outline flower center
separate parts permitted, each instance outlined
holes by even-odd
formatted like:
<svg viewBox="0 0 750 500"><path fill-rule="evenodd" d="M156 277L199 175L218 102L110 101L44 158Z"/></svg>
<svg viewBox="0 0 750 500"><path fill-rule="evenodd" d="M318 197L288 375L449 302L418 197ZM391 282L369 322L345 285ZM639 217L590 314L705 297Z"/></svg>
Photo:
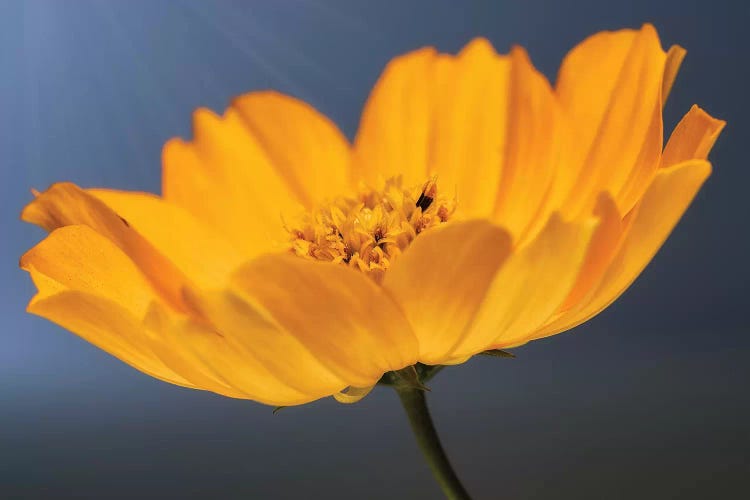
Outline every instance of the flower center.
<svg viewBox="0 0 750 500"><path fill-rule="evenodd" d="M456 206L455 198L438 194L437 185L434 178L419 186L404 189L400 176L386 181L382 189L362 188L357 196L336 198L304 214L296 225L286 227L290 234L290 250L296 255L304 258L335 262L359 270L375 281L380 283L388 267L411 243L422 232L447 221L452 215Z"/></svg>

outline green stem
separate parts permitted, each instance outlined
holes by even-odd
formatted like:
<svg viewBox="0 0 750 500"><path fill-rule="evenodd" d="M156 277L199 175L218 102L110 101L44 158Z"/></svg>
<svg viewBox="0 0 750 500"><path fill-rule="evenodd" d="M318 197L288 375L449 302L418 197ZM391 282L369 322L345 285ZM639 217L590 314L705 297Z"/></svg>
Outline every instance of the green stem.
<svg viewBox="0 0 750 500"><path fill-rule="evenodd" d="M470 497L458 478L449 461L442 446L428 410L424 391L416 388L396 385L395 387L410 421L411 427L420 448L433 474L447 498L451 500L470 500Z"/></svg>

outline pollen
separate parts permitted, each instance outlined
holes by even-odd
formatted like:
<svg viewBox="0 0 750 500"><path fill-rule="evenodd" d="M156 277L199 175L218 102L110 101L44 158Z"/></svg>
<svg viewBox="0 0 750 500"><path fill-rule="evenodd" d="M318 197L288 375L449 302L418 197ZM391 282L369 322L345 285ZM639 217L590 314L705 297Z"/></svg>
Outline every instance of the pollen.
<svg viewBox="0 0 750 500"><path fill-rule="evenodd" d="M403 187L401 176L384 181L382 189L375 189L363 186L355 196L335 198L302 215L295 224L286 226L290 236L290 252L303 258L333 262L348 266L364 273L379 284L387 269L420 234L449 220L457 207L455 196L444 196L438 192L436 178L430 179L422 185Z"/></svg>

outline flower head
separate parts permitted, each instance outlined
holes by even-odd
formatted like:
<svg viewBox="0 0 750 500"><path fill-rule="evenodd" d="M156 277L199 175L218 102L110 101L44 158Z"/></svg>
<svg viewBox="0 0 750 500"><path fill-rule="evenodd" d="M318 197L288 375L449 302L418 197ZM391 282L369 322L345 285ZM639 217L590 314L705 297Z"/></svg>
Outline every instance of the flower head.
<svg viewBox="0 0 750 500"><path fill-rule="evenodd" d="M711 171L706 158L724 123L693 106L663 146L662 108L685 52L680 46L663 52L654 27L598 33L567 54L554 89L519 47L499 56L485 39L472 40L456 57L425 48L392 60L368 99L354 145L350 145L335 125L307 104L274 92L255 92L237 98L222 117L202 109L195 112L193 141L170 140L163 152L163 195L81 188L69 183L55 184L24 208L22 218L51 232L20 259L39 289L28 310L52 320L147 374L180 385L275 405L301 404L330 394L345 402L359 398L386 373L421 363L429 365L456 364L486 350L511 347L570 329L602 311L628 287L653 257Z"/></svg>

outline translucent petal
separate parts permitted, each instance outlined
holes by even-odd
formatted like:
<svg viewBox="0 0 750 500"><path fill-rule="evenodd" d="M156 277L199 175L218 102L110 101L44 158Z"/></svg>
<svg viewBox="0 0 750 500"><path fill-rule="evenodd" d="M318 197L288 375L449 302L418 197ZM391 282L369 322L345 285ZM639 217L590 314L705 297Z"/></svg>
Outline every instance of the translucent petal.
<svg viewBox="0 0 750 500"><path fill-rule="evenodd" d="M251 261L234 275L232 289L219 294L206 294L195 298L200 309L224 337L242 344L274 373L291 386L310 392L333 394L347 386L364 387L374 384L386 371L396 370L415 363L417 355L417 341L408 323L391 299L376 285L362 274L337 264L309 261L285 254L265 256Z"/></svg>
<svg viewBox="0 0 750 500"><path fill-rule="evenodd" d="M165 199L180 206L220 233L248 258L278 248L287 238L283 222L284 216L298 212L302 207L301 202L279 170L268 156L261 142L248 128L237 110L230 108L221 118L208 110L197 110L194 115L194 141L186 142L176 139L167 142L163 151L163 194Z"/></svg>
<svg viewBox="0 0 750 500"><path fill-rule="evenodd" d="M345 391L338 392L333 395L336 400L341 403L348 404L352 404L358 402L369 394L375 386L371 386L362 388L352 387L349 388Z"/></svg>
<svg viewBox="0 0 750 500"><path fill-rule="evenodd" d="M659 170L654 180L636 209L630 216L633 220L625 220L629 226L610 265L599 283L581 300L575 306L551 319L533 338L537 338L554 334L575 327L597 314L619 297L644 269L664 242L687 208L697 192L710 173L711 168L708 162L701 160L691 160L677 165Z"/></svg>
<svg viewBox="0 0 750 500"><path fill-rule="evenodd" d="M151 341L142 322L151 301L158 300L155 291L128 257L112 242L87 226L72 225L56 229L44 240L27 252L21 259L21 267L29 272L39 291L28 306L29 312L43 317L71 331L105 351L147 374L179 385L192 386L186 379L168 367L153 353Z"/></svg>
<svg viewBox="0 0 750 500"><path fill-rule="evenodd" d="M232 107L237 110L254 137L258 140L267 156L282 175L304 205L309 207L317 202L346 194L352 187L349 168L350 150L348 142L336 125L309 105L297 99L275 92L270 91L249 93L233 100Z"/></svg>
<svg viewBox="0 0 750 500"><path fill-rule="evenodd" d="M228 277L246 258L228 241L215 231L178 206L149 193L129 192L97 189L87 191L99 198L126 220L131 226L148 240L155 248L172 262L198 286L207 288L223 286Z"/></svg>
<svg viewBox="0 0 750 500"><path fill-rule="evenodd" d="M475 220L455 223L432 229L420 235L402 256L393 265L386 274L383 286L399 305L419 340L420 361L430 364L439 364L456 344L478 310L499 267L511 254L511 237L507 232L486 221Z"/></svg>
<svg viewBox="0 0 750 500"><path fill-rule="evenodd" d="M466 46L458 56L435 53L433 49L422 49L395 59L387 66L372 92L364 111L355 143L354 170L357 177L373 184L388 176L403 175L407 184L418 184L435 175L442 190L456 192L461 215L465 217L493 217L516 234L524 234L538 217L543 207L559 153L559 112L557 103L548 82L531 64L525 52L518 47L508 56L498 56L486 40L476 39Z"/></svg>
<svg viewBox="0 0 750 500"><path fill-rule="evenodd" d="M573 285L595 227L594 220L577 223L566 223L554 216L536 238L524 247L512 248L509 233L485 221L468 221L434 229L420 236L387 273L383 286L395 299L412 325L420 344L420 363L441 364L473 355L500 341L508 342L533 331L555 312Z"/></svg>
<svg viewBox="0 0 750 500"><path fill-rule="evenodd" d="M621 212L628 212L649 182L658 165L662 142L662 86L667 58L653 26L647 24L639 31L626 30L599 33L582 42L567 55L561 67L556 88L559 98L573 131L568 137L570 142L566 147L565 169L568 173L570 192L563 207L565 213L578 214L585 213L592 209L600 192L605 191L612 193Z"/></svg>
<svg viewBox="0 0 750 500"><path fill-rule="evenodd" d="M668 167L692 159L706 159L710 151L727 122L712 117L699 107L694 105L678 124L672 134L665 148L662 158L662 167Z"/></svg>
<svg viewBox="0 0 750 500"><path fill-rule="evenodd" d="M189 279L168 259L121 217L101 200L71 183L57 183L39 195L22 210L22 219L40 226L49 231L71 225L85 225L111 241L127 255L165 300L177 309L185 310L180 290L185 286L189 286Z"/></svg>
<svg viewBox="0 0 750 500"><path fill-rule="evenodd" d="M598 224L597 219L589 218L580 221L566 222L554 213L537 237L524 247L518 249L502 265L495 276L476 315L450 354L451 359L472 355L490 348L514 345L540 327L560 306L574 285Z"/></svg>
<svg viewBox="0 0 750 500"><path fill-rule="evenodd" d="M429 148L432 123L431 100L428 80L437 54L433 48L424 48L393 59L386 67L375 85L363 110L354 148L354 176L375 186L382 178L402 175L407 185L422 183L428 176Z"/></svg>

